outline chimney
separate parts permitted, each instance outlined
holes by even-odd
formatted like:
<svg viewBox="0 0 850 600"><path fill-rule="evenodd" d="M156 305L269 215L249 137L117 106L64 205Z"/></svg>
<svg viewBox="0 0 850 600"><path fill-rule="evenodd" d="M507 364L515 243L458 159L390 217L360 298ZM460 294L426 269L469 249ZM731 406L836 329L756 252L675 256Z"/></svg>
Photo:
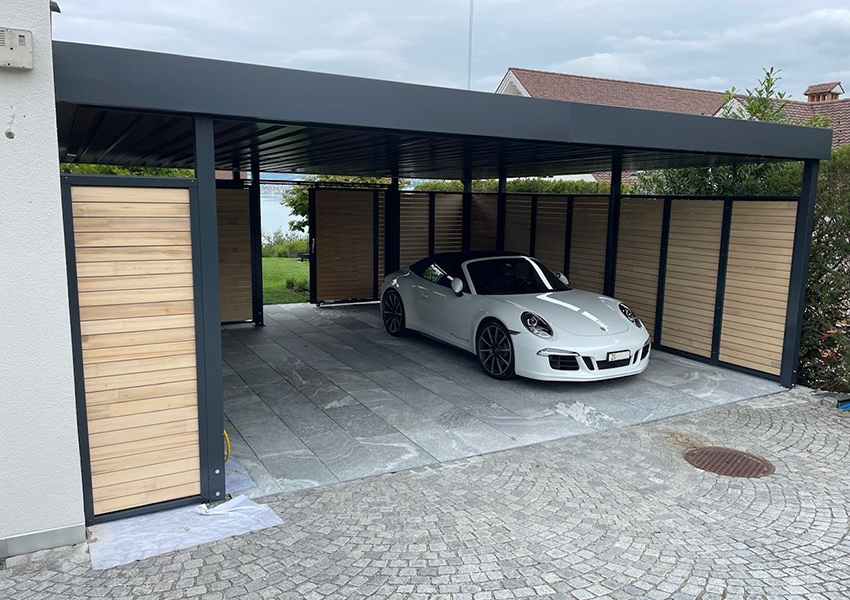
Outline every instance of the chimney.
<svg viewBox="0 0 850 600"><path fill-rule="evenodd" d="M804 93L808 102L821 102L825 101L838 100L840 95L845 92L840 82L836 81L810 85Z"/></svg>

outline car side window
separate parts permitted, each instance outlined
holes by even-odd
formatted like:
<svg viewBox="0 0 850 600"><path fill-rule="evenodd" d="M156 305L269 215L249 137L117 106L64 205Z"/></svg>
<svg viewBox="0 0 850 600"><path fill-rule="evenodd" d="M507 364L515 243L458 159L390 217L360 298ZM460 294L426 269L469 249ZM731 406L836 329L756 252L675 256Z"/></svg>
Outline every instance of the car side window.
<svg viewBox="0 0 850 600"><path fill-rule="evenodd" d="M435 263L429 266L423 271L422 276L425 279L439 285L446 287L450 287L450 279L445 270Z"/></svg>

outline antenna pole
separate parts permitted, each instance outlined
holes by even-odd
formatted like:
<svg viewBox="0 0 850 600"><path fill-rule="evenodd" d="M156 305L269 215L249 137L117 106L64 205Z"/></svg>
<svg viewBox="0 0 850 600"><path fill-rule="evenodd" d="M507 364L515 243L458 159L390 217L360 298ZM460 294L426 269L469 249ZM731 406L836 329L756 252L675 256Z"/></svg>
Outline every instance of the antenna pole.
<svg viewBox="0 0 850 600"><path fill-rule="evenodd" d="M474 0L470 0L469 7L469 28L468 51L468 73L467 90L471 89L472 63L473 37L473 14Z"/></svg>

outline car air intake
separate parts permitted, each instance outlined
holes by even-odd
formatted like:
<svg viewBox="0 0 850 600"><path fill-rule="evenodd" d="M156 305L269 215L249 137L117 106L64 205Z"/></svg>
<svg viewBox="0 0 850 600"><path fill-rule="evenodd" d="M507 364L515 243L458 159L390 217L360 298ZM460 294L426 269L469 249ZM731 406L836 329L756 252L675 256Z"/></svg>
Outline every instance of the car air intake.
<svg viewBox="0 0 850 600"><path fill-rule="evenodd" d="M555 370L570 371L574 371L579 370L578 357L573 355L549 355L549 361L550 367Z"/></svg>
<svg viewBox="0 0 850 600"><path fill-rule="evenodd" d="M648 342L643 348L641 354L641 360L642 360L647 357L648 354L650 349L650 345Z"/></svg>
<svg viewBox="0 0 850 600"><path fill-rule="evenodd" d="M597 368L601 370L616 368L624 367L629 365L631 359L628 358L620 360L614 361L609 361L605 360L601 361L597 361Z"/></svg>
<svg viewBox="0 0 850 600"><path fill-rule="evenodd" d="M591 357L583 357L583 360L586 366L589 370L595 370L595 365L594 367L593 361Z"/></svg>

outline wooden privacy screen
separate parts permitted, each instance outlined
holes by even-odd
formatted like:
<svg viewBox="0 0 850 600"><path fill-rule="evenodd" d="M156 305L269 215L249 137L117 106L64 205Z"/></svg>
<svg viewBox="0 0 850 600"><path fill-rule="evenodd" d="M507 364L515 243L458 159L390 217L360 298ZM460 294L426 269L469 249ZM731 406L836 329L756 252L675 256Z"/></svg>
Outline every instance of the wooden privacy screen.
<svg viewBox="0 0 850 600"><path fill-rule="evenodd" d="M565 272L564 262L567 224L567 217L568 199L563 196L539 196L537 203L537 216L536 227L535 256L544 264L555 271Z"/></svg>
<svg viewBox="0 0 850 600"><path fill-rule="evenodd" d="M616 272L615 296L629 305L640 318L652 337L654 329L658 292L659 262L661 247L664 204L664 200L638 199L630 199L624 198L621 203Z"/></svg>
<svg viewBox="0 0 850 600"><path fill-rule="evenodd" d="M315 218L316 298L317 302L372 299L375 294L375 254L376 248L375 233L374 192L370 190L327 190L317 189L315 193Z"/></svg>
<svg viewBox="0 0 850 600"><path fill-rule="evenodd" d="M245 189L217 189L217 211L220 305L222 322L252 320L252 280L250 235L249 191Z"/></svg>
<svg viewBox="0 0 850 600"><path fill-rule="evenodd" d="M94 509L96 515L200 494L199 431L189 190L173 189L73 186L71 192L86 411Z"/></svg>
<svg viewBox="0 0 850 600"><path fill-rule="evenodd" d="M719 360L776 375L780 372L797 205L793 202L738 201L733 204L726 280L724 292L723 313Z"/></svg>
<svg viewBox="0 0 850 600"><path fill-rule="evenodd" d="M506 196L505 212L505 250L520 252L524 254L530 254L531 228L531 218L532 200L531 196L510 195Z"/></svg>
<svg viewBox="0 0 850 600"><path fill-rule="evenodd" d="M400 266L404 267L412 264L429 255L429 229L430 225L429 194L425 193L408 193L402 192L400 196Z"/></svg>
<svg viewBox="0 0 850 600"><path fill-rule="evenodd" d="M724 202L707 200L672 200L661 335L661 342L664 346L693 353L707 358L711 356L723 211Z"/></svg>
<svg viewBox="0 0 850 600"><path fill-rule="evenodd" d="M497 196L491 195L472 194L471 221L470 244L470 250L496 250L497 215Z"/></svg>
<svg viewBox="0 0 850 600"><path fill-rule="evenodd" d="M462 250L462 212L463 198L462 194L435 194L435 226L434 251L438 253L458 251Z"/></svg>
<svg viewBox="0 0 850 600"><path fill-rule="evenodd" d="M608 199L591 197L586 198L578 197L574 199L573 218L571 225L571 242L569 276L571 284L578 288L603 294L606 254Z"/></svg>

